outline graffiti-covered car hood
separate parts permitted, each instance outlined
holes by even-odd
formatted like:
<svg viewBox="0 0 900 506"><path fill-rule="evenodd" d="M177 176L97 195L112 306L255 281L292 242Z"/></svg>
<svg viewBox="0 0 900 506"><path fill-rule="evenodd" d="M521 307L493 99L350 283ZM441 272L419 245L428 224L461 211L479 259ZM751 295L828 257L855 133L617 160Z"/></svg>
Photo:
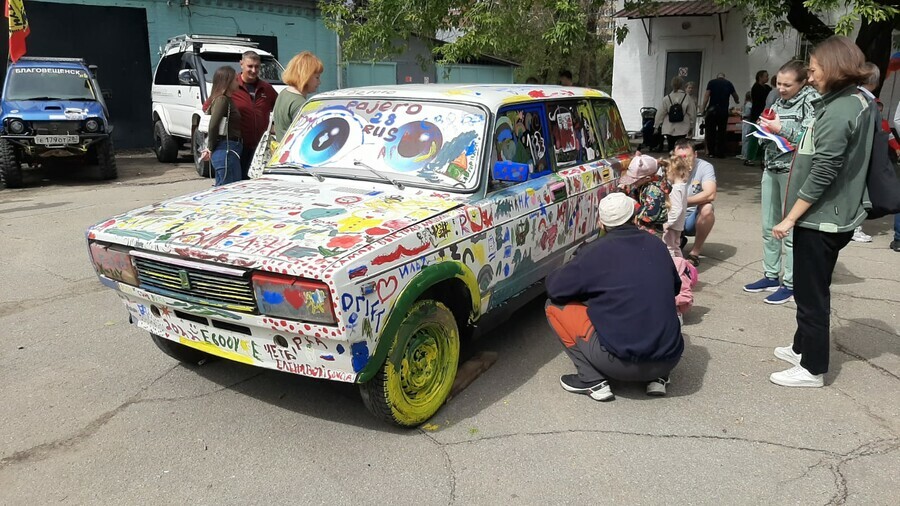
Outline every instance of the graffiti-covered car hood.
<svg viewBox="0 0 900 506"><path fill-rule="evenodd" d="M299 275L314 275L338 258L379 240L394 232L458 206L466 198L427 190L396 190L391 186L365 185L349 181L334 180L318 183L299 178L265 178L236 183L173 199L129 212L108 220L89 229L89 238L183 256Z"/></svg>

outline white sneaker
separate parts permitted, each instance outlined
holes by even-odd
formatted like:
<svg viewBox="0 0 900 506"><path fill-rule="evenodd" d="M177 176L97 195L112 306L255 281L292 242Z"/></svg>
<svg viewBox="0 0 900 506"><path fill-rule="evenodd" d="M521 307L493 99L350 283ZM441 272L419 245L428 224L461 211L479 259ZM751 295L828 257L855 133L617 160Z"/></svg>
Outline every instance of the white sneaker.
<svg viewBox="0 0 900 506"><path fill-rule="evenodd" d="M774 354L776 358L783 360L795 366L799 366L801 359L801 354L798 354L793 351L792 346L787 346L783 347L775 347Z"/></svg>
<svg viewBox="0 0 900 506"><path fill-rule="evenodd" d="M778 385L789 387L824 387L824 374L813 375L801 366L798 365L784 371L774 373L770 375L770 381Z"/></svg>
<svg viewBox="0 0 900 506"><path fill-rule="evenodd" d="M852 238L853 241L857 242L868 243L872 242L872 238L870 235L863 233L862 226L858 226L854 231Z"/></svg>

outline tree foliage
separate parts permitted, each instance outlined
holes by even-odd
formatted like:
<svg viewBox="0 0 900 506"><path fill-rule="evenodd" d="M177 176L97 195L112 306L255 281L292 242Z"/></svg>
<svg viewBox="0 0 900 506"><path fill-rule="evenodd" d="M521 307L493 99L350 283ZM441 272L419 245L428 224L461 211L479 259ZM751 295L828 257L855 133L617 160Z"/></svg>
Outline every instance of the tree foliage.
<svg viewBox="0 0 900 506"><path fill-rule="evenodd" d="M519 75L536 77L543 82L556 82L556 71L568 67L582 83L589 84L598 81L597 49L605 44L597 34L597 15L608 0L321 0L320 5L328 27L342 35L343 58L350 60L382 60L401 53L410 37L417 36L431 46L437 62L445 64L465 62L484 54L510 59L522 64ZM442 34L452 36L448 43L435 43L432 38Z"/></svg>

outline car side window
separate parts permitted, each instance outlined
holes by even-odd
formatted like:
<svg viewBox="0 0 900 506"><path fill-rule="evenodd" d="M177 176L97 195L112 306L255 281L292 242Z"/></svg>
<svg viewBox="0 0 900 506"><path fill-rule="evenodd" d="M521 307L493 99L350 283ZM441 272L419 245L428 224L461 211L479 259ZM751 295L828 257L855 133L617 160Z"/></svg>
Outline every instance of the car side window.
<svg viewBox="0 0 900 506"><path fill-rule="evenodd" d="M588 102L583 101L569 101L551 102L546 105L547 115L547 121L551 136L556 170L583 163L594 161L600 158L601 154L594 133L589 106Z"/></svg>
<svg viewBox="0 0 900 506"><path fill-rule="evenodd" d="M178 72L182 67L182 55L177 53L165 56L160 61L154 79L154 84L161 85L178 85Z"/></svg>
<svg viewBox="0 0 900 506"><path fill-rule="evenodd" d="M617 107L611 100L591 100L596 121L596 126L597 136L602 145L605 157L612 157L627 153L631 151L631 147L629 139Z"/></svg>
<svg viewBox="0 0 900 506"><path fill-rule="evenodd" d="M541 118L545 117L542 104L530 104L513 106L501 109L497 116L493 138L492 163L503 161L525 164L529 166L529 179L533 179L550 173L547 149L547 129ZM492 179L491 190L497 189L497 185Z"/></svg>

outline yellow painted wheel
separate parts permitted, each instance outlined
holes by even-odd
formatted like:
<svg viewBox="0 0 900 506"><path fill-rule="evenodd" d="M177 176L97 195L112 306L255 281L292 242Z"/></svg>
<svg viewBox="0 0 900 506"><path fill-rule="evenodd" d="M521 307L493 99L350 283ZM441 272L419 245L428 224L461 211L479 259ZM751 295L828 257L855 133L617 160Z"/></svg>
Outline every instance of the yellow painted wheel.
<svg viewBox="0 0 900 506"><path fill-rule="evenodd" d="M362 396L367 407L378 417L400 426L416 426L427 420L442 406L450 392L456 375L459 357L459 330L453 314L443 303L425 299L414 304L400 326L387 359L381 370L372 380L361 386Z"/></svg>

